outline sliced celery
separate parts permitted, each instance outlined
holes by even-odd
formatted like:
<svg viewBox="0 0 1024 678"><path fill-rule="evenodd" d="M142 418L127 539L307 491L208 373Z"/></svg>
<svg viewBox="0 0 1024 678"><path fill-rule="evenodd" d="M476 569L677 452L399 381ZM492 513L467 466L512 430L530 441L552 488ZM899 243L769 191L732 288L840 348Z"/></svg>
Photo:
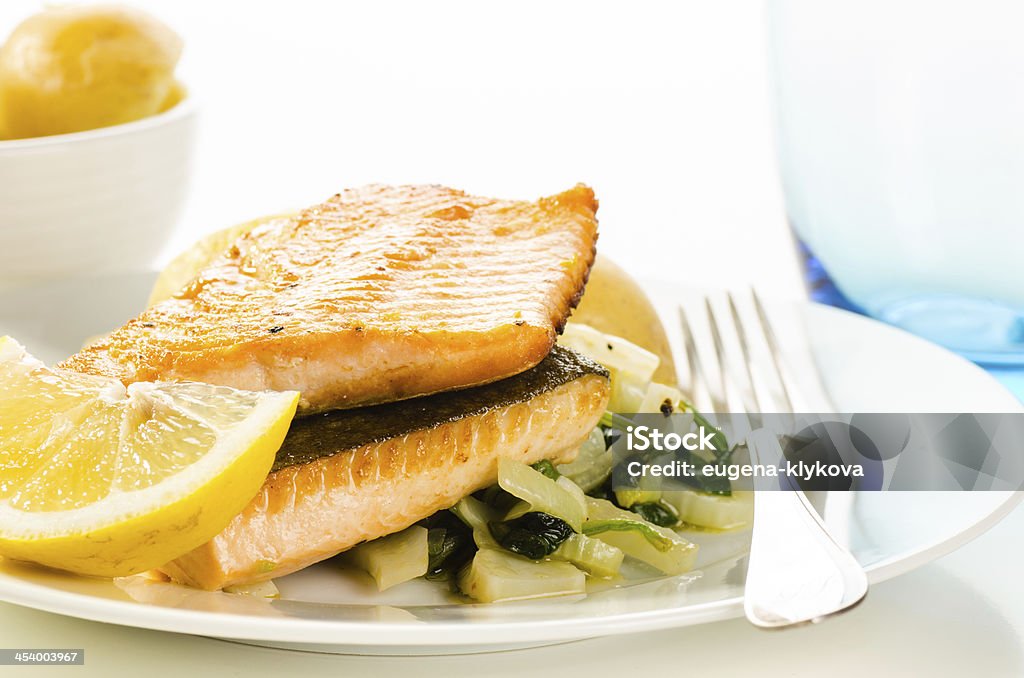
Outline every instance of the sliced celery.
<svg viewBox="0 0 1024 678"><path fill-rule="evenodd" d="M650 383L647 388L638 412L672 414L683 410L678 405L682 399L682 392L673 387L658 383Z"/></svg>
<svg viewBox="0 0 1024 678"><path fill-rule="evenodd" d="M426 574L429 562L428 545L428 530L420 526L412 526L400 532L359 545L344 554L345 561L370 574L381 591Z"/></svg>
<svg viewBox="0 0 1024 678"><path fill-rule="evenodd" d="M575 492L564 484L560 484L528 466L515 460L504 458L499 461L499 485L506 491L527 503L530 511L537 511L550 514L565 521L576 533L581 530L586 511L583 494ZM509 518L514 517L510 512Z"/></svg>
<svg viewBox="0 0 1024 678"><path fill-rule="evenodd" d="M223 592L261 598L273 599L280 597L280 593L274 582L269 580L250 584L243 584L226 587Z"/></svg>
<svg viewBox="0 0 1024 678"><path fill-rule="evenodd" d="M680 489L663 492L662 499L673 506L677 510L680 520L691 525L724 530L741 528L751 523L753 518L753 497L750 491L734 491L728 496L697 491Z"/></svg>
<svg viewBox="0 0 1024 678"><path fill-rule="evenodd" d="M592 358L609 369L630 375L638 384L645 384L650 382L660 361L657 355L619 337L605 334L587 325L576 323L568 323L559 339L559 344L569 347Z"/></svg>
<svg viewBox="0 0 1024 678"><path fill-rule="evenodd" d="M693 569L698 547L684 539L671 530L654 525L644 520L634 513L624 510L605 500L593 498L587 498L588 517L583 530L587 536L592 536L620 549L627 555L642 561L668 575L680 574Z"/></svg>
<svg viewBox="0 0 1024 678"><path fill-rule="evenodd" d="M644 476L633 480L628 487L622 487L614 490L616 503L623 508L629 508L636 504L657 502L661 498L660 479L652 476Z"/></svg>
<svg viewBox="0 0 1024 678"><path fill-rule="evenodd" d="M582 488L571 479L566 477L559 477L556 482L557 485L569 492L584 509L584 519L585 517L585 513L586 495Z"/></svg>
<svg viewBox="0 0 1024 678"><path fill-rule="evenodd" d="M519 500L511 508L501 519L502 522L506 522L515 520L534 510L529 502Z"/></svg>
<svg viewBox="0 0 1024 678"><path fill-rule="evenodd" d="M574 534L561 544L551 557L555 559L565 560L594 576L603 577L612 577L617 576L624 557L624 553L619 549L599 539L580 534Z"/></svg>
<svg viewBox="0 0 1024 678"><path fill-rule="evenodd" d="M676 575L685 573L693 569L696 558L698 546L674 535L674 543L670 549L663 551L655 548L647 538L636 531L612 531L600 534L597 538L620 549L626 554L643 562L668 575ZM666 529L653 526L661 531Z"/></svg>
<svg viewBox="0 0 1024 678"><path fill-rule="evenodd" d="M497 549L501 548L490 532L489 523L494 522L497 518L493 509L469 494L459 501L451 510L456 516L472 529L474 540L478 548L490 548Z"/></svg>
<svg viewBox="0 0 1024 678"><path fill-rule="evenodd" d="M606 449L604 434L599 427L595 427L581 446L575 460L567 464L563 464L557 467L558 472L575 482L583 491L588 492L599 486L606 480L612 469L613 459L611 450Z"/></svg>
<svg viewBox="0 0 1024 678"><path fill-rule="evenodd" d="M607 532L630 531L636 532L645 538L658 550L669 550L673 544L672 539L666 536L661 529L645 520L637 514L620 508L609 501L603 499L588 497L587 502L588 515L584 527L584 533L590 535L597 535Z"/></svg>
<svg viewBox="0 0 1024 678"><path fill-rule="evenodd" d="M463 593L481 602L498 602L579 593L585 592L586 575L568 562L551 560L538 562L501 550L484 548L477 552L472 561L458 576L458 586Z"/></svg>
<svg viewBox="0 0 1024 678"><path fill-rule="evenodd" d="M614 412L629 413L642 412L641 407L644 401L647 386L647 382L634 374L623 370L610 369L610 394L608 408Z"/></svg>
<svg viewBox="0 0 1024 678"><path fill-rule="evenodd" d="M661 490L636 488L614 490L616 503L625 508L629 508L635 504L656 502L661 498L662 494Z"/></svg>
<svg viewBox="0 0 1024 678"><path fill-rule="evenodd" d="M616 518L597 520L590 520L585 524L584 531L585 535L603 538L599 536L609 532L634 532L644 538L656 549L660 551L669 551L673 545L673 541L656 530L657 526L647 523L638 516L634 518Z"/></svg>

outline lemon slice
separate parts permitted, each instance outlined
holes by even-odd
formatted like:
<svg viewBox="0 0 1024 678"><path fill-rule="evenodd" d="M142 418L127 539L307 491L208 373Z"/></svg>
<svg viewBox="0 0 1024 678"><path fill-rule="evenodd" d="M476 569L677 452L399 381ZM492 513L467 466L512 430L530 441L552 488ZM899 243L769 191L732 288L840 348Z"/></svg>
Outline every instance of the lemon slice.
<svg viewBox="0 0 1024 678"><path fill-rule="evenodd" d="M157 567L208 541L226 526L255 495L265 479L294 414L299 393L250 392L198 383L135 383L126 388L118 380L47 368L9 336L0 338L0 555L84 574L100 576L122 576Z"/></svg>

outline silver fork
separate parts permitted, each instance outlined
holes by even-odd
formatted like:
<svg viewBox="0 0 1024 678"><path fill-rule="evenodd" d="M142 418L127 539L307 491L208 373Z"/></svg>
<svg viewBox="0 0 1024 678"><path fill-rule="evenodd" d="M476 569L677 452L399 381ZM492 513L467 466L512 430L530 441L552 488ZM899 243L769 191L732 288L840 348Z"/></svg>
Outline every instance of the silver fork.
<svg viewBox="0 0 1024 678"><path fill-rule="evenodd" d="M802 490L785 491L759 491L754 493L754 519L744 594L744 608L747 619L759 627L776 629L817 622L857 605L866 595L868 586L867 576L857 560L832 536ZM679 308L695 407L719 413L730 412L729 403L738 401L743 409L736 415L770 412L794 412L793 396L798 387L784 375L783 360L778 341L758 296L752 291L756 322L744 324L732 294L728 294L729 323L721 322L707 297L703 299L714 352L698 351L684 308ZM776 433L760 427L759 416L733 417L733 422L745 419L751 462L757 464L759 458L782 459L782 450ZM733 337L740 350L741 369L736 370L722 337ZM771 360L753 361L750 347L757 340L767 347Z"/></svg>

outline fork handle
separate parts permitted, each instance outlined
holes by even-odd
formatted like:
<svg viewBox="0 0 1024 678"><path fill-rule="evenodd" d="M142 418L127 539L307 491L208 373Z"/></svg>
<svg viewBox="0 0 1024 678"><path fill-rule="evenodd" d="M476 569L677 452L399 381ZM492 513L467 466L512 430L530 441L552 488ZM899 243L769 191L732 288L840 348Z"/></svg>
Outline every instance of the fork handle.
<svg viewBox="0 0 1024 678"><path fill-rule="evenodd" d="M866 572L852 555L832 538L803 492L797 490L755 491L754 496L755 516L745 589L744 607L747 618L761 628L778 628L815 622L853 607L865 597L868 587ZM758 463L757 448L763 445L779 445L772 432L761 429L747 437L752 462Z"/></svg>

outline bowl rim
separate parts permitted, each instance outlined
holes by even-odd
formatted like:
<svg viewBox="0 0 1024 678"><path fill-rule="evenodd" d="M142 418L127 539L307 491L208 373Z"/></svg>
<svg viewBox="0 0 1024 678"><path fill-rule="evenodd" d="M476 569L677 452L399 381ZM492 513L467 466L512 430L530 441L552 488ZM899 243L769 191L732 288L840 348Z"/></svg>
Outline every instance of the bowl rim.
<svg viewBox="0 0 1024 678"><path fill-rule="evenodd" d="M103 140L108 138L136 134L194 115L196 111L195 95L186 87L184 98L172 107L157 114L129 122L77 132L19 139L0 140L0 152L18 150L27 150L57 145Z"/></svg>

